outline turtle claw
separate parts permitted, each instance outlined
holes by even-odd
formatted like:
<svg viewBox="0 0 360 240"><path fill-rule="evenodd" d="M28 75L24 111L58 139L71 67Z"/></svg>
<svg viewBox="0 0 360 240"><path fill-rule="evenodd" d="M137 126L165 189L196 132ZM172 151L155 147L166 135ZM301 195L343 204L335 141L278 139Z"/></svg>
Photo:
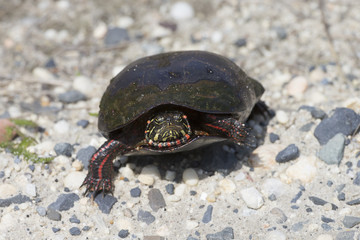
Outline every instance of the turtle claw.
<svg viewBox="0 0 360 240"><path fill-rule="evenodd" d="M91 199L94 200L97 195L101 192L102 192L103 197L104 197L106 193L110 193L113 195L112 189L113 190L111 179L105 177L101 179L95 178L94 178L91 176L87 176L80 187L85 186L86 186L86 189L83 195L86 196L89 192L91 195Z"/></svg>

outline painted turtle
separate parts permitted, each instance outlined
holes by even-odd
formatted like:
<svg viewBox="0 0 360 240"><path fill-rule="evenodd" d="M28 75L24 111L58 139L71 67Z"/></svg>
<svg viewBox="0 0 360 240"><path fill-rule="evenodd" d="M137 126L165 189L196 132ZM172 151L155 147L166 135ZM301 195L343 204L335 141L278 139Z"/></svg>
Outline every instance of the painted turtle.
<svg viewBox="0 0 360 240"><path fill-rule="evenodd" d="M147 57L137 60L126 67L116 76L112 79L101 100L98 125L99 129L108 140L100 147L90 160L88 174L81 186L86 185L85 193L92 191L94 196L100 191L107 192L112 190L113 160L117 155L144 154L150 154L190 150L200 146L229 139L240 145L244 143L248 135L244 123L265 90L260 83L246 75L236 64L224 57L213 53L202 51L182 51L165 53Z"/></svg>

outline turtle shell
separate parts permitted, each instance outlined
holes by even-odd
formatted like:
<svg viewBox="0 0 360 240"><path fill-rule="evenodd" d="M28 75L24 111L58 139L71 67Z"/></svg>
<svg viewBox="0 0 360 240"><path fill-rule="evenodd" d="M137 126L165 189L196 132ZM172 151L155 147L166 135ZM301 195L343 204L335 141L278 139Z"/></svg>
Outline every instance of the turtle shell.
<svg viewBox="0 0 360 240"><path fill-rule="evenodd" d="M265 90L260 83L251 78L234 63L230 60L217 54L203 51L180 51L160 54L142 58L130 64L112 79L101 100L98 127L105 134L121 128L134 121L142 115L161 105L173 105L188 108L200 112L219 114L230 114L248 117L254 105L259 99Z"/></svg>

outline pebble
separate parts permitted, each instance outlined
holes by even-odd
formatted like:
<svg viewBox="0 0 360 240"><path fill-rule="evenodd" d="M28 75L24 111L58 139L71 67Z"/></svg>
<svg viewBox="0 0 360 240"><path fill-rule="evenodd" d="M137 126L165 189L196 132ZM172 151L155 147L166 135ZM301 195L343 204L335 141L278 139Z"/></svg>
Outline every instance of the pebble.
<svg viewBox="0 0 360 240"><path fill-rule="evenodd" d="M359 205L360 203L360 198L359 198L346 202L346 204L351 206L355 205Z"/></svg>
<svg viewBox="0 0 360 240"><path fill-rule="evenodd" d="M15 129L12 132L11 130L11 134L8 133L8 129L10 128L15 128L15 126L16 125L9 120L7 119L0 119L0 143L11 141L16 135L16 133Z"/></svg>
<svg viewBox="0 0 360 240"><path fill-rule="evenodd" d="M251 188L242 189L240 192L240 194L242 198L246 204L248 208L254 209L258 209L263 206L264 202L264 200L260 192L254 187L249 187Z"/></svg>
<svg viewBox="0 0 360 240"><path fill-rule="evenodd" d="M136 197L140 197L141 193L141 189L138 187L131 189L130 192L131 197L135 198Z"/></svg>
<svg viewBox="0 0 360 240"><path fill-rule="evenodd" d="M88 77L84 76L77 76L73 81L73 86L74 90L78 91L86 96L91 96L93 95L95 91L95 87L92 81Z"/></svg>
<svg viewBox="0 0 360 240"><path fill-rule="evenodd" d="M287 187L288 186L278 179L274 178L269 178L265 180L261 187L261 190L263 194L267 197L273 195L277 198L278 198L287 192Z"/></svg>
<svg viewBox="0 0 360 240"><path fill-rule="evenodd" d="M345 137L342 133L338 133L333 137L325 144L321 147L319 152L318 153L318 157L327 164L335 164L339 165L343 157L345 145Z"/></svg>
<svg viewBox="0 0 360 240"><path fill-rule="evenodd" d="M0 199L0 207L7 207L11 205L12 204L21 204L27 202L31 202L31 199L27 196L20 194L16 195L16 196L4 199Z"/></svg>
<svg viewBox="0 0 360 240"><path fill-rule="evenodd" d="M288 167L285 173L287 177L293 180L299 180L304 183L308 183L312 181L316 176L317 172L316 161L316 157L312 156L308 157L304 156L300 156L296 163L291 166Z"/></svg>
<svg viewBox="0 0 360 240"><path fill-rule="evenodd" d="M281 209L277 208L274 208L270 210L270 213L274 215L276 223L278 224L282 224L286 222L288 218L287 217L283 211Z"/></svg>
<svg viewBox="0 0 360 240"><path fill-rule="evenodd" d="M184 170L183 175L183 180L185 183L186 184L190 186L196 186L198 184L199 180L199 178L196 171L195 170L191 168L188 168Z"/></svg>
<svg viewBox="0 0 360 240"><path fill-rule="evenodd" d="M324 223L336 222L335 221L335 220L324 216L322 214L321 219Z"/></svg>
<svg viewBox="0 0 360 240"><path fill-rule="evenodd" d="M31 164L28 166L32 173L33 172L35 171L35 165L33 164ZM1 177L0 176L0 178L1 178Z"/></svg>
<svg viewBox="0 0 360 240"><path fill-rule="evenodd" d="M203 216L202 220L203 224L204 222L205 224L210 222L212 218L213 206L211 205L209 205L206 210Z"/></svg>
<svg viewBox="0 0 360 240"><path fill-rule="evenodd" d="M102 213L109 214L113 206L117 201L117 198L113 197L112 195L108 194L104 196L102 194L98 194L94 199Z"/></svg>
<svg viewBox="0 0 360 240"><path fill-rule="evenodd" d="M55 209L51 209L51 208L47 210L47 217L51 220L56 221L60 221L61 219L61 214L57 211Z"/></svg>
<svg viewBox="0 0 360 240"><path fill-rule="evenodd" d="M278 153L276 157L276 161L279 163L284 163L295 159L299 157L300 154L299 151L298 147L294 144L290 144L283 150Z"/></svg>
<svg viewBox="0 0 360 240"><path fill-rule="evenodd" d="M175 188L174 184L170 184L172 183L168 184L165 186L166 191L169 195L173 195L174 194L174 190Z"/></svg>
<svg viewBox="0 0 360 240"><path fill-rule="evenodd" d="M359 186L360 186L360 172L357 172L353 181L353 184Z"/></svg>
<svg viewBox="0 0 360 240"><path fill-rule="evenodd" d="M187 187L186 184L178 184L175 189L175 192L174 192L176 196L182 197L184 194Z"/></svg>
<svg viewBox="0 0 360 240"><path fill-rule="evenodd" d="M137 216L137 220L140 221L144 222L148 225L149 225L155 221L155 218L150 212L142 210L143 209L140 209Z"/></svg>
<svg viewBox="0 0 360 240"><path fill-rule="evenodd" d="M6 183L1 182L3 183L1 184L0 185L0 197L3 198L7 198L16 194L17 190L17 189L14 185Z"/></svg>
<svg viewBox="0 0 360 240"><path fill-rule="evenodd" d="M72 167L77 171L81 171L83 168L83 164L78 160L76 160L72 162Z"/></svg>
<svg viewBox="0 0 360 240"><path fill-rule="evenodd" d="M184 1L178 1L171 6L170 13L171 17L178 21L190 19L194 17L194 10L192 6L188 3Z"/></svg>
<svg viewBox="0 0 360 240"><path fill-rule="evenodd" d="M104 38L104 44L109 47L115 46L122 43L129 41L130 39L128 32L125 28L114 27L108 29Z"/></svg>
<svg viewBox="0 0 360 240"><path fill-rule="evenodd" d="M128 237L130 233L129 232L127 229L123 229L119 231L118 235L120 238L124 238Z"/></svg>
<svg viewBox="0 0 360 240"><path fill-rule="evenodd" d="M325 223L322 223L321 226L323 230L328 231L332 230L332 228L329 224Z"/></svg>
<svg viewBox="0 0 360 240"><path fill-rule="evenodd" d="M64 134L69 134L70 126L68 122L64 120L61 120L59 121L54 124L54 131L59 134L66 135ZM47 146L48 145L44 146L47 147Z"/></svg>
<svg viewBox="0 0 360 240"><path fill-rule="evenodd" d="M78 195L74 193L70 193L68 194L62 194L58 197L56 201L52 203L48 206L48 210L51 209L53 209L59 211L66 211L74 207L74 202L79 200L80 199Z"/></svg>
<svg viewBox="0 0 360 240"><path fill-rule="evenodd" d="M77 171L70 171L64 179L64 186L72 190L75 190L80 188L80 186L85 178L86 176L87 175L83 172Z"/></svg>
<svg viewBox="0 0 360 240"><path fill-rule="evenodd" d="M220 188L226 193L230 194L231 193L235 192L236 188L236 186L234 182L231 180L226 178L221 180L220 179L219 184Z"/></svg>
<svg viewBox="0 0 360 240"><path fill-rule="evenodd" d="M138 180L142 183L146 185L153 185L155 181L155 178L160 178L160 173L157 167L153 165L149 165L144 167L138 177Z"/></svg>
<svg viewBox="0 0 360 240"><path fill-rule="evenodd" d="M58 100L64 103L75 103L79 101L83 101L86 100L86 96L82 93L79 91L75 90L71 90L64 93L58 95Z"/></svg>
<svg viewBox="0 0 360 240"><path fill-rule="evenodd" d="M285 233L282 232L278 230L273 230L275 231L272 231L268 233L267 234L265 239L268 240L286 240L287 238L285 234Z"/></svg>
<svg viewBox="0 0 360 240"><path fill-rule="evenodd" d="M161 208L162 208L166 207L166 203L160 190L155 188L154 188L150 190L148 194L149 204L152 210L156 212Z"/></svg>
<svg viewBox="0 0 360 240"><path fill-rule="evenodd" d="M276 33L276 35L279 40L283 40L287 38L288 35L286 29L283 27L274 27L274 29Z"/></svg>
<svg viewBox="0 0 360 240"><path fill-rule="evenodd" d="M280 139L279 135L278 135L274 133L270 133L269 135L269 139L271 143L273 143Z"/></svg>
<svg viewBox="0 0 360 240"><path fill-rule="evenodd" d="M316 205L324 206L328 204L328 202L320 198L314 196L310 196L309 199L311 201ZM339 208L334 204L330 203L331 204L331 208L332 210L336 210Z"/></svg>
<svg viewBox="0 0 360 240"><path fill-rule="evenodd" d="M345 216L343 220L343 225L347 228L351 228L359 224L360 222L360 217L350 216Z"/></svg>
<svg viewBox="0 0 360 240"><path fill-rule="evenodd" d="M81 230L77 227L71 227L69 231L72 236L77 236L81 234Z"/></svg>
<svg viewBox="0 0 360 240"><path fill-rule="evenodd" d="M60 231L61 229L60 228L52 227L53 234L54 233L56 233Z"/></svg>
<svg viewBox="0 0 360 240"><path fill-rule="evenodd" d="M72 223L74 223L79 224L80 222L80 221L77 217L76 215L72 215L70 219L69 217L69 221Z"/></svg>
<svg viewBox="0 0 360 240"><path fill-rule="evenodd" d="M207 240L227 240L234 239L234 235L233 228L231 227L227 227L220 232L219 232L212 234L207 234L206 237Z"/></svg>
<svg viewBox="0 0 360 240"><path fill-rule="evenodd" d="M4 171L0 171L0 179L4 177L5 176L5 172ZM1 196L5 196L3 195L1 195L0 193ZM0 187L1 188L1 185ZM0 191L1 193L1 190Z"/></svg>
<svg viewBox="0 0 360 240"><path fill-rule="evenodd" d="M297 76L290 81L287 86L287 91L288 95L292 96L298 99L302 98L304 93L306 90L308 86L308 82L306 78L303 76Z"/></svg>
<svg viewBox="0 0 360 240"><path fill-rule="evenodd" d="M278 110L276 113L276 118L279 123L283 124L287 124L289 120L289 118L286 112L282 110Z"/></svg>
<svg viewBox="0 0 360 240"><path fill-rule="evenodd" d="M327 114L322 110L318 108L316 108L314 107L311 111L311 113L310 111L312 117L315 119L321 119L321 120L327 117Z"/></svg>
<svg viewBox="0 0 360 240"><path fill-rule="evenodd" d="M47 213L46 208L39 206L35 208L37 209L36 210L39 215L43 217L44 215L45 217Z"/></svg>
<svg viewBox="0 0 360 240"><path fill-rule="evenodd" d="M48 70L45 68L39 67L35 67L37 68L34 68L32 73L34 77L44 81L51 81L55 80L55 76Z"/></svg>
<svg viewBox="0 0 360 240"><path fill-rule="evenodd" d="M345 232L341 232L337 233L335 240L354 240L355 234L357 232L353 231L343 231ZM358 238L359 240L359 235Z"/></svg>
<svg viewBox="0 0 360 240"><path fill-rule="evenodd" d="M94 38L98 39L102 39L106 34L107 30L107 25L103 22L99 22L95 27L92 34Z"/></svg>
<svg viewBox="0 0 360 240"><path fill-rule="evenodd" d="M89 125L89 121L84 119L82 119L76 122L77 126L79 126L83 128L85 128Z"/></svg>
<svg viewBox="0 0 360 240"><path fill-rule="evenodd" d="M176 172L174 171L167 170L165 174L165 179L169 181L174 181L176 177Z"/></svg>
<svg viewBox="0 0 360 240"><path fill-rule="evenodd" d="M323 234L319 235L316 239L317 240L333 240L332 236L328 234Z"/></svg>
<svg viewBox="0 0 360 240"><path fill-rule="evenodd" d="M345 193L341 192L343 193L339 193L337 196L337 199L340 201L345 201L346 200Z"/></svg>
<svg viewBox="0 0 360 240"><path fill-rule="evenodd" d="M76 159L77 159L82 162L83 166L84 164L84 169L88 170L89 161L94 153L96 152L96 148L92 146L87 146L89 147L82 148L78 151L76 155Z"/></svg>
<svg viewBox="0 0 360 240"><path fill-rule="evenodd" d="M314 135L322 146L325 144L337 134L341 133L346 136L353 134L357 127L360 123L360 115L356 114L352 109L344 108L336 108L331 116L331 117L323 119L317 127L315 128Z"/></svg>
<svg viewBox="0 0 360 240"><path fill-rule="evenodd" d="M235 46L239 48L242 47L246 46L247 44L247 39L245 38L241 38L237 39L234 43Z"/></svg>
<svg viewBox="0 0 360 240"><path fill-rule="evenodd" d="M134 174L133 170L129 167L129 163L128 165L127 163L125 167L121 167L119 171L122 176L123 177L128 179L132 179L134 178Z"/></svg>
<svg viewBox="0 0 360 240"><path fill-rule="evenodd" d="M36 187L34 184L32 184L29 183L25 185L25 194L31 197L36 197L37 194Z"/></svg>

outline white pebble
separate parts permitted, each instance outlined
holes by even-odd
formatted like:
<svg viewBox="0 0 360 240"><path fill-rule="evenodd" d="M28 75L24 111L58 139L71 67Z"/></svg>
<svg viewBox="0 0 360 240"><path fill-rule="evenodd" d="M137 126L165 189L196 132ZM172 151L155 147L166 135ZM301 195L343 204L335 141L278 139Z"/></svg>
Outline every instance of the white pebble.
<svg viewBox="0 0 360 240"><path fill-rule="evenodd" d="M286 192L287 188L287 185L286 185L278 179L272 178L268 179L266 179L262 186L262 191L266 197L267 197L273 194L274 195L277 197L281 196L282 195Z"/></svg>
<svg viewBox="0 0 360 240"><path fill-rule="evenodd" d="M165 179L169 181L174 181L176 176L176 172L174 171L167 170L165 174Z"/></svg>
<svg viewBox="0 0 360 240"><path fill-rule="evenodd" d="M12 118L17 118L21 116L22 112L23 111L19 110L21 109L15 106L10 106L7 110L11 117Z"/></svg>
<svg viewBox="0 0 360 240"><path fill-rule="evenodd" d="M287 86L287 93L291 96L293 96L297 98L301 98L306 90L308 85L308 82L306 78L302 76L297 76L291 80Z"/></svg>
<svg viewBox="0 0 360 240"><path fill-rule="evenodd" d="M79 189L80 186L84 180L86 176L87 175L83 172L76 171L72 172L71 172L65 177L64 182L64 186L69 188L71 190L75 190Z"/></svg>
<svg viewBox="0 0 360 240"><path fill-rule="evenodd" d="M76 91L77 90L87 96L92 96L94 93L95 92L94 89L95 88L93 83L88 77L84 76L76 76L73 82L73 87Z"/></svg>
<svg viewBox="0 0 360 240"><path fill-rule="evenodd" d="M333 237L329 234L323 234L319 235L316 239L317 240L333 240Z"/></svg>
<svg viewBox="0 0 360 240"><path fill-rule="evenodd" d="M178 196L174 195L171 195L166 198L171 202L178 202L182 199Z"/></svg>
<svg viewBox="0 0 360 240"><path fill-rule="evenodd" d="M70 126L68 122L64 120L61 120L56 123L55 123L54 127L54 131L59 134L68 134L69 132Z"/></svg>
<svg viewBox="0 0 360 240"><path fill-rule="evenodd" d="M266 240L285 240L287 239L286 235L283 232L276 230L269 232L268 233L266 237Z"/></svg>
<svg viewBox="0 0 360 240"><path fill-rule="evenodd" d="M319 82L324 79L325 75L325 73L319 68L312 70L309 77L311 83Z"/></svg>
<svg viewBox="0 0 360 240"><path fill-rule="evenodd" d="M25 185L25 194L31 197L36 197L37 192L36 191L36 186L33 184L28 183L28 184Z"/></svg>
<svg viewBox="0 0 360 240"><path fill-rule="evenodd" d="M186 184L180 184L176 186L174 192L175 195L181 197L184 195L186 188L187 187Z"/></svg>
<svg viewBox="0 0 360 240"><path fill-rule="evenodd" d="M52 80L56 79L55 78L53 74L51 72L44 68L39 67L35 67L37 68L34 68L33 72L32 72L35 78L39 78L41 80L47 81Z"/></svg>
<svg viewBox="0 0 360 240"><path fill-rule="evenodd" d="M44 155L49 154L54 155L55 153L53 149L54 149L55 143L51 141L44 141L34 146L31 146L27 148L27 150L33 153L36 153L40 155Z"/></svg>
<svg viewBox="0 0 360 240"><path fill-rule="evenodd" d="M117 27L124 28L128 28L132 26L134 22L134 19L130 17L126 16L121 16L117 19L116 23Z"/></svg>
<svg viewBox="0 0 360 240"><path fill-rule="evenodd" d="M155 178L160 178L160 174L158 169L156 166L152 165L149 165L144 167L138 177L138 180L142 183L146 185L153 185L155 181Z"/></svg>
<svg viewBox="0 0 360 240"><path fill-rule="evenodd" d="M16 194L17 190L16 187L10 184L5 183L1 183L0 186L0 198L7 198L11 196Z"/></svg>
<svg viewBox="0 0 360 240"><path fill-rule="evenodd" d="M224 179L219 182L219 185L225 193L231 193L235 192L236 186L234 182L229 179Z"/></svg>
<svg viewBox="0 0 360 240"><path fill-rule="evenodd" d="M72 167L75 168L76 171L81 171L83 169L83 165L82 162L78 161L80 160L76 160L72 163Z"/></svg>
<svg viewBox="0 0 360 240"><path fill-rule="evenodd" d="M198 176L195 170L191 168L188 168L184 170L183 175L183 180L187 185L192 186L196 186L198 184L199 180Z"/></svg>
<svg viewBox="0 0 360 240"><path fill-rule="evenodd" d="M126 178L129 179L133 179L134 177L134 173L132 169L128 166L128 164L124 167L120 168L120 170L119 170L121 175Z"/></svg>
<svg viewBox="0 0 360 240"><path fill-rule="evenodd" d="M240 194L242 198L246 204L248 208L255 209L259 209L264 204L264 200L260 192L254 187L249 187L251 188L247 188L240 191Z"/></svg>
<svg viewBox="0 0 360 240"><path fill-rule="evenodd" d="M188 220L186 222L186 230L192 230L198 227L199 225L198 221Z"/></svg>
<svg viewBox="0 0 360 240"><path fill-rule="evenodd" d="M339 215L343 215L343 216L347 215L351 215L351 211L352 212L350 208L346 207L344 208L343 208L339 211Z"/></svg>
<svg viewBox="0 0 360 240"><path fill-rule="evenodd" d="M70 6L70 5L69 1L63 0L58 1L56 3L56 7L61 10L67 10Z"/></svg>
<svg viewBox="0 0 360 240"><path fill-rule="evenodd" d="M93 37L97 39L101 39L106 35L107 31L107 26L104 22L100 22L94 29L93 33Z"/></svg>
<svg viewBox="0 0 360 240"><path fill-rule="evenodd" d="M45 38L49 40L56 40L57 35L58 35L56 30L54 29L47 29L44 33Z"/></svg>
<svg viewBox="0 0 360 240"><path fill-rule="evenodd" d="M290 179L303 181L301 182L306 183L308 183L312 181L316 175L317 171L316 162L316 158L313 156L308 156L310 157L304 156L300 156L297 161L296 163L291 166L286 170L286 174Z"/></svg>
<svg viewBox="0 0 360 240"><path fill-rule="evenodd" d="M214 31L212 35L211 36L211 41L214 43L220 43L223 39L223 34L219 31Z"/></svg>
<svg viewBox="0 0 360 240"><path fill-rule="evenodd" d="M289 120L287 113L282 110L278 110L276 113L276 118L278 122L282 124L286 124Z"/></svg>
<svg viewBox="0 0 360 240"><path fill-rule="evenodd" d="M189 3L181 1L178 1L180 2L176 2L171 8L170 11L170 15L176 20L184 20L193 18L194 14L194 12L193 8Z"/></svg>
<svg viewBox="0 0 360 240"><path fill-rule="evenodd" d="M238 182L243 180L246 179L246 175L242 172L238 173L234 178L234 180Z"/></svg>

